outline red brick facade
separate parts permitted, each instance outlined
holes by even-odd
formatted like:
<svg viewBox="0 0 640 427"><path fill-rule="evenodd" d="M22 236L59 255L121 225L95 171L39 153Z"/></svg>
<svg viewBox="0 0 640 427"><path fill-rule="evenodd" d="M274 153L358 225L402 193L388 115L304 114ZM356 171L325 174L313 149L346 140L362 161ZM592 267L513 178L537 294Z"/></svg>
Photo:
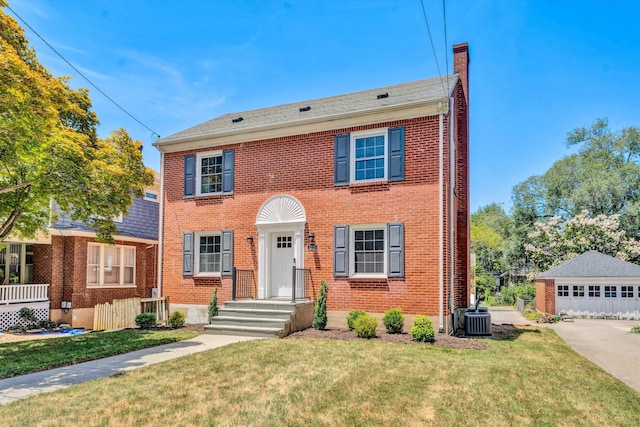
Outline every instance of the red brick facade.
<svg viewBox="0 0 640 427"><path fill-rule="evenodd" d="M327 130L264 140L248 140L238 143L163 154L162 271L162 295L169 296L172 303L206 305L217 286L220 302L231 299L231 277L201 278L182 274L182 232L200 232L216 230L234 230L233 266L254 272L254 286L258 271L258 243L248 243L247 236L257 236L256 217L262 205L273 196L283 194L296 197L306 212L305 243L310 232L315 234L316 251L304 250L304 267L311 269L311 294L316 296L321 279L329 283L328 309L333 310L363 309L372 312L383 312L392 307L400 307L407 313L438 315L440 303L439 196L439 156L440 116L433 115L403 120L379 121L365 125L333 129L327 122ZM455 132L452 139L455 146L454 190L450 184L450 115L443 115L444 266L444 315L450 313L448 304L452 276L454 293L453 310L467 306L469 286L469 173L467 79L468 57L465 44L455 63L465 69L453 90ZM404 277L373 279L335 278L333 270L334 226L340 224L377 224L401 221L404 225ZM341 134L396 126L404 126L405 180L392 182L362 183L339 186L334 185L334 137ZM207 151L233 149L235 154L234 191L231 195L184 197L184 156Z"/></svg>

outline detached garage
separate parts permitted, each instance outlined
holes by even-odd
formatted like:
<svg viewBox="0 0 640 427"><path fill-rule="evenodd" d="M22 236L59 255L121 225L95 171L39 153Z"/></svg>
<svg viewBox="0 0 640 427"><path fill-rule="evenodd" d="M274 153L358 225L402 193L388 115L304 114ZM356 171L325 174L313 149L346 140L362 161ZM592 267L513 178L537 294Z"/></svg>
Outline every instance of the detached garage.
<svg viewBox="0 0 640 427"><path fill-rule="evenodd" d="M640 320L640 266L594 251L589 251L547 271L540 274L536 279L536 308L540 311L553 314L566 313L575 317L594 318L612 318L617 319Z"/></svg>

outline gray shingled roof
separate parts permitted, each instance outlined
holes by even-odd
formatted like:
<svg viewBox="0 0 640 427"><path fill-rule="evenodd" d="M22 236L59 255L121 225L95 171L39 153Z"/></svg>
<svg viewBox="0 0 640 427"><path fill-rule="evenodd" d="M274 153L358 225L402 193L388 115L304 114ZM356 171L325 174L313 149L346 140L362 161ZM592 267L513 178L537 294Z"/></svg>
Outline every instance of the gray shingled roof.
<svg viewBox="0 0 640 427"><path fill-rule="evenodd" d="M588 251L564 263L538 275L537 278L543 279L547 278L578 277L640 277L640 266L617 258L594 251Z"/></svg>
<svg viewBox="0 0 640 427"><path fill-rule="evenodd" d="M226 114L169 136L160 139L153 144L158 146L186 138L209 137L234 131L312 120L319 120L356 112L372 110L399 105L433 101L445 98L443 88L448 86L452 92L458 78L458 74L452 74L442 78L437 77L352 93L241 112ZM378 99L378 95L387 93L388 97ZM299 111L307 107L312 107L307 111ZM242 121L232 122L242 116Z"/></svg>

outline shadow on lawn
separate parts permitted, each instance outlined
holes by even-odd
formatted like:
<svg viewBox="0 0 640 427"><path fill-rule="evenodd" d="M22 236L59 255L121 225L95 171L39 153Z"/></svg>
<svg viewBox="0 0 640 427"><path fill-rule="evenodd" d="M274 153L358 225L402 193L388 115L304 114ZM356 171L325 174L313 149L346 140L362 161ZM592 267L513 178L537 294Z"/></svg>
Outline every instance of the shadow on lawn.
<svg viewBox="0 0 640 427"><path fill-rule="evenodd" d="M497 325L493 324L491 330L493 339L498 340L513 341L519 338L523 333L528 333L541 334L540 329L532 327L524 326L516 326L507 324Z"/></svg>

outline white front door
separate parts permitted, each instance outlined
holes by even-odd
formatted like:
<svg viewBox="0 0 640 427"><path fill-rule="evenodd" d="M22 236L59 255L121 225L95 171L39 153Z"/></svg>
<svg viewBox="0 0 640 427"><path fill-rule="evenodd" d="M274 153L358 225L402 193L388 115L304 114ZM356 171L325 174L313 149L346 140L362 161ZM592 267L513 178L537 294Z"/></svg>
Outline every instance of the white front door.
<svg viewBox="0 0 640 427"><path fill-rule="evenodd" d="M271 297L291 297L292 275L292 268L294 264L293 232L274 232L271 236L271 266L270 264L271 275L270 285L271 291Z"/></svg>

